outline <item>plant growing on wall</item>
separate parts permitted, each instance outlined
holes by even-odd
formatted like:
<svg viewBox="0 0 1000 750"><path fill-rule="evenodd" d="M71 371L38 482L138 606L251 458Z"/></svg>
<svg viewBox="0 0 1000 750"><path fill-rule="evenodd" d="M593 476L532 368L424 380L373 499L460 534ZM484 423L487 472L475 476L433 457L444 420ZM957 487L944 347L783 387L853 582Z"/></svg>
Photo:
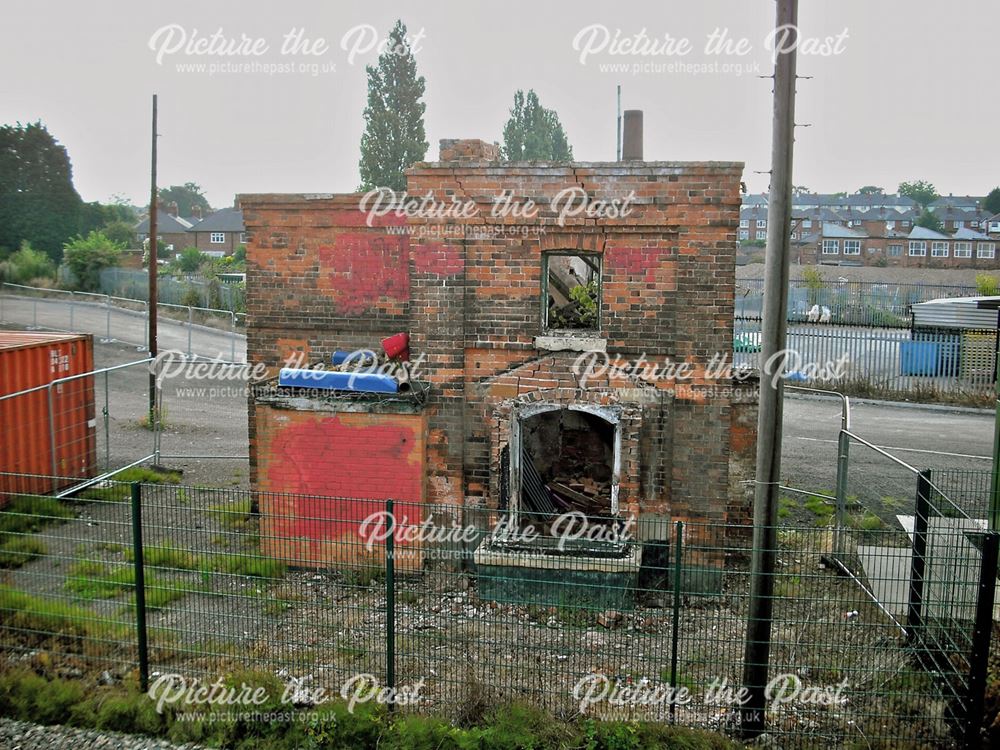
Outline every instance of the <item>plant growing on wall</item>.
<svg viewBox="0 0 1000 750"><path fill-rule="evenodd" d="M415 58L406 37L406 26L399 20L391 31L386 49L379 57L376 66L367 66L368 84L368 99L364 114L365 128L361 142L360 176L363 191L385 186L401 192L406 186L405 169L424 158L428 148L423 120L426 106L422 99L425 89L425 78L417 75Z"/></svg>

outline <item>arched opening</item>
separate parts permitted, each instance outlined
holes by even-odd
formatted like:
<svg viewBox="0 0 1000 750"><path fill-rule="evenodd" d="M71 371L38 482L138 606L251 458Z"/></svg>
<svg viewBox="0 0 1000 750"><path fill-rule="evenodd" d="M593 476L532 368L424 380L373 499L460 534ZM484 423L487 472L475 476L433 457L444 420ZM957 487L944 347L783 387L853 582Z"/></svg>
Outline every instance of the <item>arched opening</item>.
<svg viewBox="0 0 1000 750"><path fill-rule="evenodd" d="M609 409L598 407L562 407L551 405L539 405L524 412L516 421L515 438L512 447L516 446L511 464L512 507L522 529L532 525L539 533L547 534L554 518L566 513L579 513L597 522L610 522L617 517L618 475L620 460L620 439L618 418Z"/></svg>

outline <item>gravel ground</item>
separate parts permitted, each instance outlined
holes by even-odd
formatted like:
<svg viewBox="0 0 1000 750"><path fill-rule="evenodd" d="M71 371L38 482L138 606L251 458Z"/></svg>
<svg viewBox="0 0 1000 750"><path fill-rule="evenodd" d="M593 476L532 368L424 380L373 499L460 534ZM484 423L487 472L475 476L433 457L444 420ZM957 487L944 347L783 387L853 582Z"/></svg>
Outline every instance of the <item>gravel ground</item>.
<svg viewBox="0 0 1000 750"><path fill-rule="evenodd" d="M72 728L61 726L41 726L26 722L0 718L0 748L7 750L197 750L203 746L190 744L174 745L162 740L146 737Z"/></svg>

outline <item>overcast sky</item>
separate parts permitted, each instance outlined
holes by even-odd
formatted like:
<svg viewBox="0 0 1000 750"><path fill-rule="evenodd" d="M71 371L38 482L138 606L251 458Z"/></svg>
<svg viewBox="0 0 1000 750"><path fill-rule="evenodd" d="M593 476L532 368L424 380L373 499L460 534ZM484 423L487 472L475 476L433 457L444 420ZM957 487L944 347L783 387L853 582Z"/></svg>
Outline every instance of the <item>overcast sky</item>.
<svg viewBox="0 0 1000 750"><path fill-rule="evenodd" d="M197 181L214 207L228 205L239 192L335 192L356 189L366 87L365 65L376 60L369 30L384 36L398 16L418 38L418 70L426 79L428 159L436 159L438 138L499 139L516 88L535 88L544 106L557 110L578 160L612 160L615 152L615 84L623 85L623 107L644 109L646 159L744 161L750 191L766 190L770 143L771 85L767 38L775 17L773 0L506 2L368 2L232 0L6 2L0 27L0 123L43 121L71 154L76 187L85 200L102 200L121 192L139 204L148 200L150 99L155 91L160 102L160 186ZM801 0L800 29L813 54L800 53L798 90L797 129L794 182L815 191L853 190L872 183L893 191L902 179L928 179L944 194L983 194L1000 182L1000 97L995 83L999 59L1000 4L990 0ZM183 44L220 31L226 39L249 38L268 48L262 55L198 55L186 53ZM691 46L688 54L630 54L612 48L612 38L632 38L643 31L661 44L666 37ZM252 63L292 66L293 72L215 72L183 69L193 65L245 66ZM312 43L323 38L328 48L282 54L283 37L295 28ZM716 30L744 43L744 53L707 54L705 45ZM677 66L717 64L719 71L676 70Z"/></svg>

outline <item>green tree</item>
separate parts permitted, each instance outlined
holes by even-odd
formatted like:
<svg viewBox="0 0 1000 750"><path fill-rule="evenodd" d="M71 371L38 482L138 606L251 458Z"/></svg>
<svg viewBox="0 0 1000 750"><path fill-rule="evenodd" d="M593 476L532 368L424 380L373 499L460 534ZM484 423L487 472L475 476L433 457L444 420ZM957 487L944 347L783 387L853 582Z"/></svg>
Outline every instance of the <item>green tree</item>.
<svg viewBox="0 0 1000 750"><path fill-rule="evenodd" d="M79 289L83 291L96 291L99 287L101 270L116 265L122 248L99 231L92 231L85 236L78 235L64 245L64 261L75 277Z"/></svg>
<svg viewBox="0 0 1000 750"><path fill-rule="evenodd" d="M920 180L905 182L900 183L898 190L899 194L910 198L923 208L925 208L939 197L934 185L928 182Z"/></svg>
<svg viewBox="0 0 1000 750"><path fill-rule="evenodd" d="M884 189L880 187L872 185L867 185L858 189L857 193L860 195L871 196L880 196L884 195Z"/></svg>
<svg viewBox="0 0 1000 750"><path fill-rule="evenodd" d="M181 271L188 273L195 273L207 259L207 256L200 251L197 247L188 247L181 251L178 263Z"/></svg>
<svg viewBox="0 0 1000 750"><path fill-rule="evenodd" d="M134 229L133 223L121 220L113 220L100 227L100 231L111 240L124 248L135 247L138 243Z"/></svg>
<svg viewBox="0 0 1000 750"><path fill-rule="evenodd" d="M165 206L173 202L177 203L179 216L188 217L193 215L193 210L196 206L207 212L212 210L200 186L193 182L187 182L182 185L176 185L158 189L157 194L159 199Z"/></svg>
<svg viewBox="0 0 1000 750"><path fill-rule="evenodd" d="M516 90L514 97L514 103L503 132L502 158L507 161L535 160L556 161L567 161L573 158L572 148L556 113L541 106L538 96L533 90L529 90L526 96L522 90Z"/></svg>
<svg viewBox="0 0 1000 750"><path fill-rule="evenodd" d="M821 291L825 288L825 279L823 274L818 268L808 267L802 271L802 278L807 290L807 303L810 307L819 303Z"/></svg>
<svg viewBox="0 0 1000 750"><path fill-rule="evenodd" d="M425 79L417 74L416 61L406 38L406 27L399 19L390 33L387 49L379 56L376 66L366 66L368 78L368 99L364 114L365 128L361 141L360 173L362 189L367 190L378 187L387 187L401 192L406 186L404 170L425 157L428 147L424 125L425 104L422 100L425 90Z"/></svg>
<svg viewBox="0 0 1000 750"><path fill-rule="evenodd" d="M1000 214L1000 187L995 187L986 197L983 202L983 209L993 215Z"/></svg>
<svg viewBox="0 0 1000 750"><path fill-rule="evenodd" d="M915 223L914 225L936 231L941 233L944 229L942 221L931 211L929 209L925 208Z"/></svg>
<svg viewBox="0 0 1000 750"><path fill-rule="evenodd" d="M975 278L977 290L977 296L995 296L1000 294L1000 283L997 278L989 274L983 273L978 273Z"/></svg>
<svg viewBox="0 0 1000 750"><path fill-rule="evenodd" d="M64 242L77 231L82 200L73 186L71 164L67 153L40 121L26 125L0 126L0 247L16 248L26 239L36 248L45 251L53 261L58 260Z"/></svg>

